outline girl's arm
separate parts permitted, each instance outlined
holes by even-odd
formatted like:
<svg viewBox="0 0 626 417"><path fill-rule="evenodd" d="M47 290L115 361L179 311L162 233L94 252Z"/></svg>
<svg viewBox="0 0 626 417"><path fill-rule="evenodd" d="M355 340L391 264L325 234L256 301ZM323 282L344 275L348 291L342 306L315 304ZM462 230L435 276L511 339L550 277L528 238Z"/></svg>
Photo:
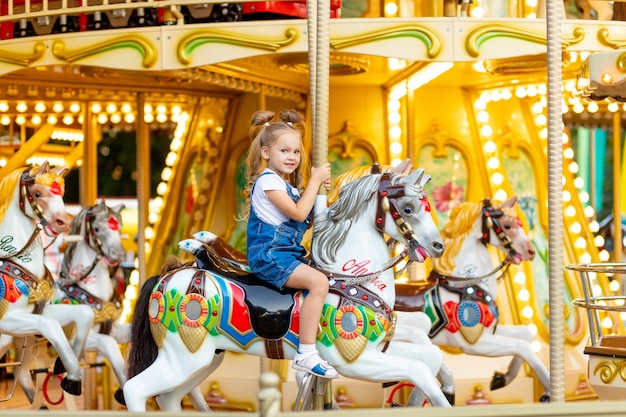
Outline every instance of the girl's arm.
<svg viewBox="0 0 626 417"><path fill-rule="evenodd" d="M330 183L330 164L326 162L323 166L312 168L309 182L300 199L297 203L293 201L286 191L280 190L267 190L266 194L269 200L284 214L294 221L303 222L312 210L319 187L323 184L329 189Z"/></svg>

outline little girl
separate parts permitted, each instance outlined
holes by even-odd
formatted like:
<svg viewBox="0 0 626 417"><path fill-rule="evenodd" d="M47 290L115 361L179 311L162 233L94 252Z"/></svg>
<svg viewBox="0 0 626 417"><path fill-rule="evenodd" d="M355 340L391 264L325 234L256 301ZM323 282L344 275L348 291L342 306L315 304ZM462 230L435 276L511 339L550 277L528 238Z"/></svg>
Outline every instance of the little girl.
<svg viewBox="0 0 626 417"><path fill-rule="evenodd" d="M324 184L327 190L330 186L330 163L312 168L308 184L300 196L303 181L302 172L308 165L302 150L302 133L305 127L303 117L295 110L282 110L277 117L273 111L258 111L252 116L250 134L253 138L248 157L248 190L250 206L247 230L247 255L250 268L257 276L280 289L284 287L308 290L301 307L299 345L293 363L293 368L326 378L339 378L336 370L319 356L315 344L323 304L329 288L328 279L323 273L311 267L305 257L306 251L301 243L310 221L310 216L319 187Z"/></svg>

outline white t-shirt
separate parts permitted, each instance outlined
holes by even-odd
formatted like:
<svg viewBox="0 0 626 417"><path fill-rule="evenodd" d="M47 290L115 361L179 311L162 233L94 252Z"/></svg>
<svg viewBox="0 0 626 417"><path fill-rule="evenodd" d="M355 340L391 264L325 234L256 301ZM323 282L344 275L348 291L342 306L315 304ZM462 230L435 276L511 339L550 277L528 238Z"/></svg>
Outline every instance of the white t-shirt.
<svg viewBox="0 0 626 417"><path fill-rule="evenodd" d="M264 173L269 172L271 174L266 174L259 177L256 181L251 197L251 204L254 209L257 216L264 222L276 226L289 220L289 217L284 214L270 201L265 192L275 190L287 191L286 187L289 187L294 195L299 195L298 189L292 186L284 180L276 173L269 169L265 169Z"/></svg>

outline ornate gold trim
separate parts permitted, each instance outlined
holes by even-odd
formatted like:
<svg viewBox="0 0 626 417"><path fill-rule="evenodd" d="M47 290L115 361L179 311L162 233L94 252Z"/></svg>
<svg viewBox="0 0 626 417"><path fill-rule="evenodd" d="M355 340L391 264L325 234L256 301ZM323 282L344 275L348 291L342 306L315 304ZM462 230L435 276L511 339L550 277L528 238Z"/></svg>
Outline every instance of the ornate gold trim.
<svg viewBox="0 0 626 417"><path fill-rule="evenodd" d="M44 55L45 51L45 44L42 42L36 42L33 46L33 51L29 54L20 54L13 51L0 51L0 61L27 67L31 64L39 59Z"/></svg>
<svg viewBox="0 0 626 417"><path fill-rule="evenodd" d="M465 44L466 51L469 55L476 58L480 55L479 50L483 43L492 38L499 37L507 37L514 38L534 43L543 44L547 44L546 34L542 33L525 30L514 26L489 24L480 26L468 33ZM564 48L580 42L585 38L585 30L581 27L575 27L572 32L572 37L568 38L563 38L561 43Z"/></svg>
<svg viewBox="0 0 626 417"><path fill-rule="evenodd" d="M70 63L94 55L109 51L109 50L123 48L132 48L138 51L143 57L143 64L144 68L150 68L156 63L158 55L157 48L150 42L143 37L138 35L126 35L70 52L65 51L66 46L64 42L60 40L55 41L52 48L53 54L58 58L66 61Z"/></svg>
<svg viewBox="0 0 626 417"><path fill-rule="evenodd" d="M605 384L610 384L619 376L622 381L626 381L626 360L621 360L617 361L613 360L609 360L605 361L602 361L597 364L594 369L594 376L599 372L599 377L601 381Z"/></svg>
<svg viewBox="0 0 626 417"><path fill-rule="evenodd" d="M214 30L201 30L195 31L184 37L179 42L177 48L177 57L180 63L188 66L191 62L191 55L194 49L203 44L218 42L233 45L254 48L274 52L295 42L299 36L299 32L294 28L288 28L285 32L283 39L273 40L258 38L248 38Z"/></svg>
<svg viewBox="0 0 626 417"><path fill-rule="evenodd" d="M598 29L597 37L598 41L602 44L609 47L616 49L621 49L626 47L626 41L622 40L618 41L612 40L610 38L610 33L609 29L605 28Z"/></svg>
<svg viewBox="0 0 626 417"><path fill-rule="evenodd" d="M372 33L359 35L347 38L336 40L331 40L330 45L332 49L339 50L361 44L394 38L403 37L413 37L422 41L425 45L427 49L429 58L435 58L440 54L442 47L441 41L437 34L426 27L419 25L406 25L387 29Z"/></svg>

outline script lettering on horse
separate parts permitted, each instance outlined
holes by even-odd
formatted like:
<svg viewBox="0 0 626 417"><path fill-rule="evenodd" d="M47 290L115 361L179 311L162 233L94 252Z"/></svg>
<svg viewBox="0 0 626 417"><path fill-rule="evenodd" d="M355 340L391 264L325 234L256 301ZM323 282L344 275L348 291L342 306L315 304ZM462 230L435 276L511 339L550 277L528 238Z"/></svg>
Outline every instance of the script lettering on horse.
<svg viewBox="0 0 626 417"><path fill-rule="evenodd" d="M351 259L346 262L342 267L342 271L352 275L357 276L366 275L372 272L366 267L371 263L371 260L366 260L359 262L355 259ZM386 285L377 277L377 278L371 281L371 283L381 290L386 289Z"/></svg>
<svg viewBox="0 0 626 417"><path fill-rule="evenodd" d="M5 252L9 255L17 254L18 248L12 245L14 238L13 236L4 235L0 240L0 250ZM22 262L27 263L31 262L32 260L31 254L34 248L32 244L29 248L27 248L21 253L15 256L16 258L21 260Z"/></svg>

